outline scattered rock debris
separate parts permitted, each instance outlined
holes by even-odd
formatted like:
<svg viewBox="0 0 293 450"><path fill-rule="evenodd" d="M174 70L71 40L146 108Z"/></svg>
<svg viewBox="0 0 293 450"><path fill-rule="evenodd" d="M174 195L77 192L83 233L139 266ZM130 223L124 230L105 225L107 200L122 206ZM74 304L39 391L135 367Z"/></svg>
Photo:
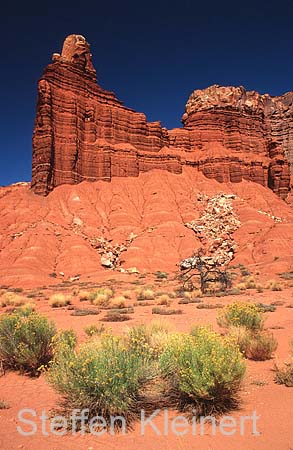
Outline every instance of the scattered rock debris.
<svg viewBox="0 0 293 450"><path fill-rule="evenodd" d="M278 217L275 216L263 211L259 210L258 209L258 213L262 214L267 216L273 220L275 220L273 221L277 223L281 223L283 222L282 218Z"/></svg>
<svg viewBox="0 0 293 450"><path fill-rule="evenodd" d="M96 249L101 256L101 265L110 269L114 269L121 265L121 260L119 260L120 254L126 251L133 241L137 236L133 233L131 233L126 240L125 243L117 244L119 243L113 244L111 239L109 240L103 237L93 238L89 240L92 247Z"/></svg>
<svg viewBox="0 0 293 450"><path fill-rule="evenodd" d="M200 218L185 224L186 227L192 229L197 235L203 246L204 255L203 257L206 263L212 266L216 263L218 265L226 265L232 260L237 247L232 234L242 225L233 209L233 200L237 197L234 195L228 195L223 193L219 193L210 198L200 193L196 199L204 204L204 210L201 215ZM195 262L196 256L181 261L180 268L188 268Z"/></svg>

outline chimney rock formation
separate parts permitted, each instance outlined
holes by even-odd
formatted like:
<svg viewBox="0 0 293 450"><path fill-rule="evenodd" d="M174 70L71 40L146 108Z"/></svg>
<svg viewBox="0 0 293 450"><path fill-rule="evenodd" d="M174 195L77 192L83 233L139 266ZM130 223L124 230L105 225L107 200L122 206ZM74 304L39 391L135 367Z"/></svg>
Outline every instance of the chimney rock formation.
<svg viewBox="0 0 293 450"><path fill-rule="evenodd" d="M96 73L91 60L90 46L82 35L70 35L65 40L61 54L53 53L53 63L47 66L38 84L38 99L33 138L32 190L37 194L46 195L57 186L65 183L74 184L83 181L110 180L116 176L135 176L152 169L164 169L177 174L181 173L183 164L201 171L207 177L223 182L239 182L243 179L250 180L270 188L280 197L285 198L290 188L290 164L293 160L293 91L277 98L246 90L242 87L222 87L215 85L203 90L195 90L188 100L182 120L184 127L168 131L158 122L147 122L145 115L124 106L113 93L102 89L96 82Z"/></svg>

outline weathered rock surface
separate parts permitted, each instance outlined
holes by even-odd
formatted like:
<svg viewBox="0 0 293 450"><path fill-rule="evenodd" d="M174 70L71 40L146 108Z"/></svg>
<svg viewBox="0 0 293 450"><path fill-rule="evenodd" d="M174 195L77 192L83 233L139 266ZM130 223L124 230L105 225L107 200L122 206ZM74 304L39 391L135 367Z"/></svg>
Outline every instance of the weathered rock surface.
<svg viewBox="0 0 293 450"><path fill-rule="evenodd" d="M147 122L145 115L123 106L113 93L104 90L96 83L96 73L92 64L89 44L82 36L71 35L64 42L62 53L53 55L53 63L46 68L38 85L38 101L33 140L32 190L38 194L45 195L61 184L74 184L84 181L110 180L114 177L136 176L152 169L163 169L179 175L185 165L192 166L209 178L222 182L237 182L249 180L270 188L283 199L287 196L290 186L290 175L289 162L293 160L293 92L277 98L248 91L243 88L213 86L207 89L194 91L188 101L183 119L183 128L169 131L161 126L160 122Z"/></svg>

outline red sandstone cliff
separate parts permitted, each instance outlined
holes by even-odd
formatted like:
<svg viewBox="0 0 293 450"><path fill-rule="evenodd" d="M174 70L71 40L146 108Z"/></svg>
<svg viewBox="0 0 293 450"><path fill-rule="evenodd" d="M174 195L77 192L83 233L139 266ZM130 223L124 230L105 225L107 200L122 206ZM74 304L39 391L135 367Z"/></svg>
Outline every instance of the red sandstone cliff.
<svg viewBox="0 0 293 450"><path fill-rule="evenodd" d="M261 95L253 91L248 92L243 88L213 86L207 89L194 91L188 101L183 119L183 128L169 131L162 127L160 122L147 122L145 115L127 108L111 93L100 88L97 83L95 70L92 64L89 45L82 36L72 35L65 40L62 53L53 55L53 63L46 68L38 86L38 101L33 140L33 155L32 188L36 194L45 195L56 186L67 183L74 184L83 181L110 180L115 176L135 176L151 169L164 169L174 173L181 173L184 165L192 166L209 178L222 182L239 182L244 179L251 180L268 187L284 199L287 195L290 187L289 161L293 161L293 92L274 98L267 95Z"/></svg>

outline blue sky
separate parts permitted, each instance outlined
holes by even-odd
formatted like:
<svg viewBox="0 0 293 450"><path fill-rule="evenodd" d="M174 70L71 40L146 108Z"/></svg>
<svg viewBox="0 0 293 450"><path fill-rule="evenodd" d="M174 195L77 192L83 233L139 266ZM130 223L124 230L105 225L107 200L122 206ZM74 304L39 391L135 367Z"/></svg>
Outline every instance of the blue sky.
<svg viewBox="0 0 293 450"><path fill-rule="evenodd" d="M278 95L293 89L293 1L282 1L271 4L263 1L253 2L249 0L242 3L229 1L215 2L182 1L174 3L169 1L125 2L109 0L105 2L98 1L75 5L73 1L67 5L51 2L47 4L29 2L17 7L13 5L1 10L1 56L0 87L1 91L0 186L23 180L29 181L31 177L31 143L36 104L36 91L37 81L46 65L50 63L52 52L60 52L63 40L69 34L75 33L84 35L90 43L99 84L104 88L113 91L124 104L146 114L149 120L159 120L168 128L179 126L188 96L194 89L207 87L212 84L233 85L242 85L247 88Z"/></svg>

